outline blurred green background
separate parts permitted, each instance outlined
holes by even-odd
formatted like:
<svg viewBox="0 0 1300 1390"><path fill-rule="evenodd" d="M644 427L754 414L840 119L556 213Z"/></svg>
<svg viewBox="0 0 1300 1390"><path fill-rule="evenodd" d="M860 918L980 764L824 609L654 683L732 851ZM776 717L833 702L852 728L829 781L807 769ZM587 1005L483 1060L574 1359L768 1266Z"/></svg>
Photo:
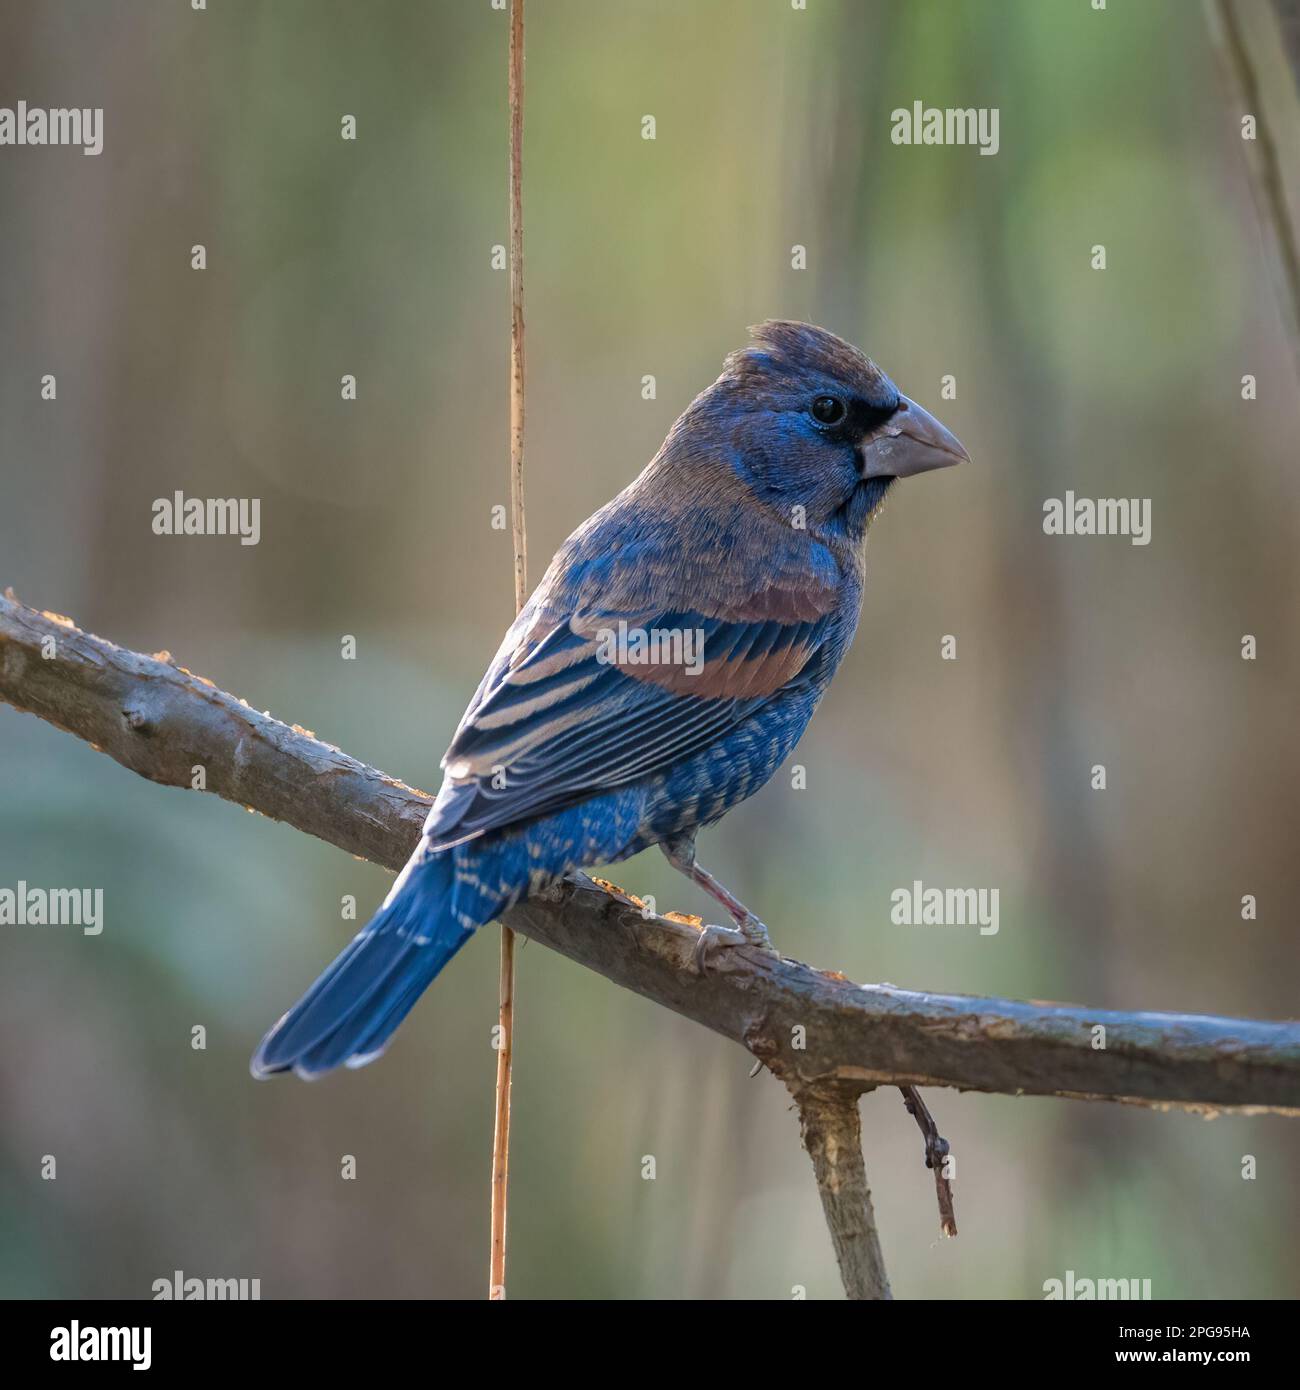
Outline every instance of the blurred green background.
<svg viewBox="0 0 1300 1390"><path fill-rule="evenodd" d="M963 439L975 462L902 487L871 536L865 609L856 645L793 761L807 768L807 790L793 791L789 767L703 841L702 860L759 909L786 951L861 980L1139 1008L1285 1016L1296 1009L1298 397L1243 173L1241 144L1198 6L1172 0L925 4L769 0L534 0L528 5L525 204L529 398L526 480L532 578L573 526L632 478L752 321L809 318L859 343ZM0 584L126 646L156 650L394 774L433 790L446 741L512 613L510 541L490 512L507 501L507 276L490 259L506 238L506 16L484 0L250 0L4 3L0 4L0 104L103 106L104 152L0 148ZM378 902L388 874L214 798L151 786L67 735L0 706L0 883L104 887L105 932L7 927L0 938L0 1294L146 1297L169 1274L260 1277L264 1296L481 1296L486 1283L497 931L481 932L416 1010L380 1064L315 1084L252 1082L246 1059L262 1033L353 932L339 899ZM520 956L509 1279L511 1297L838 1297L835 1264L785 1091L737 1048L537 946ZM1150 1277L1155 1296L1296 1296L1299 1124L1277 1117L1204 1119L1094 1103L928 1093L958 1159L959 1240L941 1242L920 1140L893 1090L863 1099L868 1171L897 1296L1038 1298L1049 1277ZM1000 889L1001 931L891 926L889 893L916 880ZM1065 491L1152 499L1153 542L1044 536L1041 502ZM262 543L153 535L151 503L175 492L262 498ZM1001 151L891 145L890 111L913 104L999 108ZM664 907L703 912L707 903L651 854L614 874Z"/></svg>

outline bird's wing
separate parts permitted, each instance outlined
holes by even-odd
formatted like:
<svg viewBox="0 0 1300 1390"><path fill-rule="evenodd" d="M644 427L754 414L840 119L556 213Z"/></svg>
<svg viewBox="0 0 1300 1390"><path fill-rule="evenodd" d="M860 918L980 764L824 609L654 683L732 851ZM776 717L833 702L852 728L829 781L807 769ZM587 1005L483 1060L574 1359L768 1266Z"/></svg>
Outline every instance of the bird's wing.
<svg viewBox="0 0 1300 1390"><path fill-rule="evenodd" d="M811 678L837 606L834 573L775 574L769 569L758 591L699 597L698 605L629 612L618 584L600 585L602 602L592 604L590 577L546 583L516 621L461 723L444 761L446 779L425 828L433 848L444 848L496 828L534 818L660 772L713 743L782 691ZM668 663L641 663L616 643L620 633L667 633Z"/></svg>

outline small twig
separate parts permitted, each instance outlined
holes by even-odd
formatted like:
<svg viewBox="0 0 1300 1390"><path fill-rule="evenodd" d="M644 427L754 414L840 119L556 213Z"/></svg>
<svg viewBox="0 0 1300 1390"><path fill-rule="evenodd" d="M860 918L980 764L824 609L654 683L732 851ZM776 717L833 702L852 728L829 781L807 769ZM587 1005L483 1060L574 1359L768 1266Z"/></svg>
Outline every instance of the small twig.
<svg viewBox="0 0 1300 1390"><path fill-rule="evenodd" d="M827 1082L793 1092L799 1111L803 1143L812 1161L818 1189L847 1297L852 1300L887 1300L892 1298L880 1245L862 1153L859 1102L861 1087Z"/></svg>
<svg viewBox="0 0 1300 1390"><path fill-rule="evenodd" d="M511 314L510 365L510 425L511 502L516 612L523 608L528 597L523 485L525 405L525 334L523 308L522 152L524 101L524 0L512 0L508 69L509 103L509 251Z"/></svg>
<svg viewBox="0 0 1300 1390"><path fill-rule="evenodd" d="M509 124L509 213L511 320L510 355L510 478L515 605L518 613L527 600L526 541L523 492L524 378L522 171L524 32L524 0L512 0L508 60ZM491 1243L489 1299L505 1299L506 1230L508 1211L508 1177L515 982L515 933L503 923L500 944L498 1039L492 1172Z"/></svg>
<svg viewBox="0 0 1300 1390"><path fill-rule="evenodd" d="M1207 17L1222 69L1240 113L1255 117L1255 140L1242 140L1247 175L1265 245L1265 256L1275 285L1278 305L1294 356L1296 369L1300 371L1300 239L1291 217L1283 171L1269 116L1265 111L1256 66L1232 0L1204 0ZM1282 6L1278 8L1279 22L1286 20ZM1294 7L1290 8L1290 21L1294 23Z"/></svg>
<svg viewBox="0 0 1300 1390"><path fill-rule="evenodd" d="M489 1300L498 1301L505 1299L506 1226L508 1211L508 1178L513 1049L515 933L502 925L499 974L498 1046L496 1070L491 1202L491 1252Z"/></svg>
<svg viewBox="0 0 1300 1390"><path fill-rule="evenodd" d="M1297 90L1300 95L1300 0L1273 0L1273 8L1280 32L1283 51L1286 55Z"/></svg>
<svg viewBox="0 0 1300 1390"><path fill-rule="evenodd" d="M950 1238L958 1235L951 1183L944 1170L945 1163L950 1151L949 1142L940 1135L937 1125L916 1088L909 1085L898 1087L904 1098L906 1110L915 1118L925 1140L925 1163L934 1173L942 1233Z"/></svg>
<svg viewBox="0 0 1300 1390"><path fill-rule="evenodd" d="M1286 55L1297 90L1300 95L1300 0L1273 0L1273 8L1280 32L1283 51Z"/></svg>

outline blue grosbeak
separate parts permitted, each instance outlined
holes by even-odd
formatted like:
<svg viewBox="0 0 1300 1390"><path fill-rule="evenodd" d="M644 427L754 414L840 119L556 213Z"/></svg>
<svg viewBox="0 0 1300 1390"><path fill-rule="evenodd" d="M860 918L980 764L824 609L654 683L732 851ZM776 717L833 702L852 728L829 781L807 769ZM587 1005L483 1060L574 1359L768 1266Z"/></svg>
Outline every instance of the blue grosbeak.
<svg viewBox="0 0 1300 1390"><path fill-rule="evenodd" d="M292 1069L304 1078L373 1060L430 982L477 928L571 870L621 860L653 844L724 906L739 927L723 936L767 945L763 924L695 861L695 835L767 782L800 737L855 633L863 590L865 533L898 478L966 460L959 441L854 347L824 330L795 322L769 322L754 330L751 345L728 356L720 378L689 405L641 476L572 533L514 623L471 701L444 759L445 776L419 844L376 915L261 1043L251 1063L255 1077Z"/></svg>

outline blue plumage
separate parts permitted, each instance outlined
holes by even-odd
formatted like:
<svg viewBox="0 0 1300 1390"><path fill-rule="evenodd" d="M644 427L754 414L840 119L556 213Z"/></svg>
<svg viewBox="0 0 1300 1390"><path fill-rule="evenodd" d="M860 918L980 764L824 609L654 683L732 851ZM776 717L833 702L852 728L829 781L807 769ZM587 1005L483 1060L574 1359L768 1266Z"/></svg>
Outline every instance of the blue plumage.
<svg viewBox="0 0 1300 1390"><path fill-rule="evenodd" d="M622 859L654 844L724 904L750 939L766 939L760 922L694 862L694 835L765 783L797 742L853 637L862 596L865 532L896 478L965 459L960 443L853 347L819 328L769 322L677 420L659 453L638 479L570 536L508 633L472 701L444 759L445 778L418 848L375 917L263 1040L251 1063L257 1077L291 1069L306 1077L376 1057L417 999L475 929L569 871Z"/></svg>

